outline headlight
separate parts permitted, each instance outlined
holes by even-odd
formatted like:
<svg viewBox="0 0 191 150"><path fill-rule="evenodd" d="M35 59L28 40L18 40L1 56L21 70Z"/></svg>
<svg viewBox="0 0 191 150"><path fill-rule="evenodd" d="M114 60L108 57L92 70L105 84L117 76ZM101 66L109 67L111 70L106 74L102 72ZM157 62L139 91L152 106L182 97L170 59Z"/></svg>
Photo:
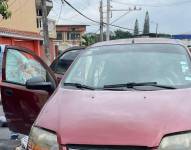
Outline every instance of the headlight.
<svg viewBox="0 0 191 150"><path fill-rule="evenodd" d="M54 134L45 130L43 130L39 128L33 127L31 130L31 132L29 138L28 146L28 150L59 150L59 146L57 140L57 136Z"/></svg>
<svg viewBox="0 0 191 150"><path fill-rule="evenodd" d="M177 135L168 136L163 139L159 148L159 150L191 150L191 133L187 133L183 134Z"/></svg>

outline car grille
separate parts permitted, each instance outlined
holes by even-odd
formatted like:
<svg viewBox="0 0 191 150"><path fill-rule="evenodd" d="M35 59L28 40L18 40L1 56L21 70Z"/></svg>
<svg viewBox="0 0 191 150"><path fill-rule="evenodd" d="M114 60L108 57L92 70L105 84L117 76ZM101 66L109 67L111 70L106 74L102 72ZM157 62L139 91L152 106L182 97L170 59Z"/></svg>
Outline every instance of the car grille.
<svg viewBox="0 0 191 150"><path fill-rule="evenodd" d="M95 146L79 145L68 145L67 148L69 150L151 150L147 147L133 146Z"/></svg>

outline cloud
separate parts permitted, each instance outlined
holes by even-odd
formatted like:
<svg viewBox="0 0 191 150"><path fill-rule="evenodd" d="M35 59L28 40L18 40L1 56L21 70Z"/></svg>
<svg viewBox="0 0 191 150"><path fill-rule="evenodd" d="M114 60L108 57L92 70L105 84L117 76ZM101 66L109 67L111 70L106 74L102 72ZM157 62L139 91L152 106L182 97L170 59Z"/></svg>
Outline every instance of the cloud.
<svg viewBox="0 0 191 150"><path fill-rule="evenodd" d="M191 6L191 0L152 0L154 1L148 0L128 0L128 2L125 0L112 0L112 8L119 9L128 9L129 7L133 8L135 5L132 4L137 4L137 7L141 7L143 10L132 12L128 14L115 23L117 25L133 29L136 18L139 20L140 30L142 30L144 21L145 13L148 9L150 15L150 19L152 23L150 24L151 28L151 32L155 32L156 24L157 22L159 25L159 32L164 33L168 33L172 34L183 33L191 32L191 12L190 14ZM88 32L95 32L99 29L99 25L88 20L81 16L66 4L62 6L60 0L54 0L54 7L49 17L56 20L58 24L83 24L90 25L88 28ZM93 19L99 22L99 0L68 0L70 3L84 14ZM123 14L125 12L113 12L112 15L111 21L114 20ZM102 0L104 1L104 6L106 6L106 0ZM115 30L115 27L110 29ZM103 18L106 18L105 14ZM62 7L62 12L61 10Z"/></svg>

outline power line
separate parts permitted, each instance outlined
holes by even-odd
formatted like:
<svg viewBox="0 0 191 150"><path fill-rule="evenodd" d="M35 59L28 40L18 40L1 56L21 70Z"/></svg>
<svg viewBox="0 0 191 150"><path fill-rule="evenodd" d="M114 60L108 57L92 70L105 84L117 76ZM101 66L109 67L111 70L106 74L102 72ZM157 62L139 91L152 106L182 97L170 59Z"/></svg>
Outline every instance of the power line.
<svg viewBox="0 0 191 150"><path fill-rule="evenodd" d="M63 0L64 2L77 12L82 16L87 19L95 23L100 24L99 22L92 19L82 13L68 2L69 1Z"/></svg>
<svg viewBox="0 0 191 150"><path fill-rule="evenodd" d="M71 19L72 18L73 19L77 17L78 15L78 13L74 13L76 14L72 14L72 15L67 17L67 19ZM89 2L88 1L88 5L87 5L83 7L82 7L80 11L83 12L81 11L87 10L85 9L89 6Z"/></svg>
<svg viewBox="0 0 191 150"><path fill-rule="evenodd" d="M87 16L82 13L68 2L67 0L63 0L64 2L77 12L82 16L90 21L94 22L95 23L100 24L100 22L90 18L90 17ZM123 29L127 30L131 30L131 31L134 29L125 28L127 27L122 27L117 25L111 24L109 24L110 26ZM105 26L106 25L108 24L104 22Z"/></svg>
<svg viewBox="0 0 191 150"><path fill-rule="evenodd" d="M121 2L120 0L120 2L116 0L112 0L113 3L115 3L123 5L134 5L138 6L153 7L164 7L177 6L182 5L187 3L191 3L191 1L189 0L182 1L180 2L173 3L169 4L171 3L167 4L158 4L160 3L156 4L152 4L154 5L148 4L137 4L133 3Z"/></svg>
<svg viewBox="0 0 191 150"><path fill-rule="evenodd" d="M119 20L124 17L128 14L130 13L128 12L126 12L111 22L113 23L117 22Z"/></svg>
<svg viewBox="0 0 191 150"><path fill-rule="evenodd" d="M62 0L61 1L61 6L58 18L57 19L56 23L59 22L63 8Z"/></svg>
<svg viewBox="0 0 191 150"><path fill-rule="evenodd" d="M83 24L83 22L80 22L73 18L68 18L60 17L60 19L65 20L67 20L73 22L77 24L78 23L79 24ZM97 26L99 25L95 24L91 23L93 24L87 24L89 25L98 27Z"/></svg>

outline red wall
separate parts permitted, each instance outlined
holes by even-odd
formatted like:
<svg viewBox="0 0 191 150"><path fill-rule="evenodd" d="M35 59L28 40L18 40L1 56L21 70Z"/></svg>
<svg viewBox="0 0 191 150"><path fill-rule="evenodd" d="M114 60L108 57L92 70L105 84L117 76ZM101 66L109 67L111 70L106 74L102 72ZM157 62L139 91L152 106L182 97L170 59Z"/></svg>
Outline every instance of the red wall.
<svg viewBox="0 0 191 150"><path fill-rule="evenodd" d="M16 45L17 46L24 47L33 51L39 56L44 59L45 63L46 61L46 57L44 56L46 56L43 49L43 45L40 45L40 41L36 40L31 40L19 39L8 37L0 37L0 44ZM54 59L55 52L55 48L53 42L53 40L50 40L50 60L48 61L52 62Z"/></svg>
<svg viewBox="0 0 191 150"><path fill-rule="evenodd" d="M31 40L19 39L7 37L0 37L0 44L4 44L13 45L24 47L33 51L38 55L40 56L40 50L41 52L40 47L40 42L36 40Z"/></svg>

